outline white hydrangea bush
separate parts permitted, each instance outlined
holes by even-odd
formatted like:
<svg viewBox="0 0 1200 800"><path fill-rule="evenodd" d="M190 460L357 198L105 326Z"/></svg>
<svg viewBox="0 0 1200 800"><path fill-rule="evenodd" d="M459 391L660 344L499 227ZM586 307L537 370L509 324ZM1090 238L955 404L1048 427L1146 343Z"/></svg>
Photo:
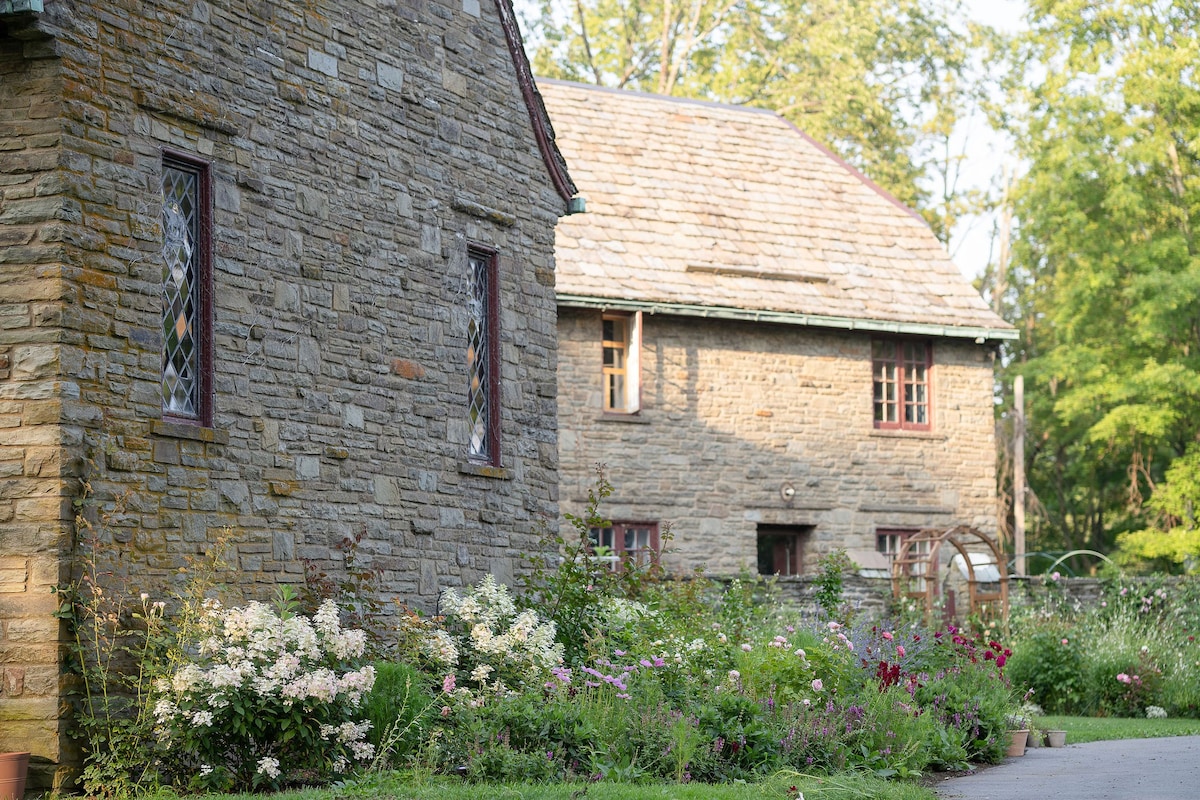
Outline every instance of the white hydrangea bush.
<svg viewBox="0 0 1200 800"><path fill-rule="evenodd" d="M506 692L539 685L545 682L551 671L563 664L563 647L555 640L556 628L553 622L540 619L535 611L517 609L507 587L488 574L479 585L461 593L454 589L446 589L441 598L442 627L429 631L422 649L439 666L447 671L442 688L448 693L476 696Z"/></svg>
<svg viewBox="0 0 1200 800"><path fill-rule="evenodd" d="M156 683L155 714L160 737L195 772L184 778L196 788L219 790L275 788L292 781L315 782L326 780L372 758L373 747L366 739L370 723L361 720L360 703L375 683L374 667L360 664L366 646L364 631L342 629L333 600L325 602L311 619L256 602L237 608L224 608L214 600L206 602L200 625L201 637L193 658Z"/></svg>

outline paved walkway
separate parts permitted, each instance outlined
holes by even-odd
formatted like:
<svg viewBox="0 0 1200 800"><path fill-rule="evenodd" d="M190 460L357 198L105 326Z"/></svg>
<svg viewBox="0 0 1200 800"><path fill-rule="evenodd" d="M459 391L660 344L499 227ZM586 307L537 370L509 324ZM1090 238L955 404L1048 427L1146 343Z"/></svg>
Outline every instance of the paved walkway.
<svg viewBox="0 0 1200 800"><path fill-rule="evenodd" d="M1054 800L1197 800L1200 796L1200 736L1095 742L1058 748L1027 748L1025 756L1006 759L1001 765L983 770L977 774L949 779L933 788L939 798L967 800L1013 800L1019 798L1050 798Z"/></svg>

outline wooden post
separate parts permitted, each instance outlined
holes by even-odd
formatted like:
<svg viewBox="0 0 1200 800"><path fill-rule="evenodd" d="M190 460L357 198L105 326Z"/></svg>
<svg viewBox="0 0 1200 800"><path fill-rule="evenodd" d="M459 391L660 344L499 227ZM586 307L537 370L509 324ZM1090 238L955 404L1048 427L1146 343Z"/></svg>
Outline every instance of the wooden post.
<svg viewBox="0 0 1200 800"><path fill-rule="evenodd" d="M1014 428L1013 461L1014 474L1013 481L1015 574L1022 576L1026 574L1025 551L1025 475L1024 452L1025 423L1024 410L1024 385L1023 376L1018 375L1014 381Z"/></svg>

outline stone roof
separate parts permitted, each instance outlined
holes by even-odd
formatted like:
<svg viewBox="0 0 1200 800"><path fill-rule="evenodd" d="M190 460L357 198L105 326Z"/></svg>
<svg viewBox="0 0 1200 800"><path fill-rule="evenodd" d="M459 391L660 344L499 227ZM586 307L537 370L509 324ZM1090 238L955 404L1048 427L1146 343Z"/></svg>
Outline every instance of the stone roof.
<svg viewBox="0 0 1200 800"><path fill-rule="evenodd" d="M571 173L587 203L587 212L562 218L557 226L557 287L562 305L599 299L812 316L854 328L857 320L980 329L1003 339L1013 335L1011 326L992 312L921 218L774 112L620 91L542 79L537 82Z"/></svg>

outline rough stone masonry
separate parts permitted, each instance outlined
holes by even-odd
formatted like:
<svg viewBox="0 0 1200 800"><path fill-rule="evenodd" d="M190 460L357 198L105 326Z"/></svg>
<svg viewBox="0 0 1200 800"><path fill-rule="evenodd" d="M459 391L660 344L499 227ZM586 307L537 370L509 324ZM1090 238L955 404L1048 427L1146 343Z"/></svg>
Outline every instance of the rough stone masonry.
<svg viewBox="0 0 1200 800"><path fill-rule="evenodd" d="M517 77L525 56L512 50L501 22L508 0L323 0L307 3L117 0L103 3L46 0L43 11L0 15L0 669L0 750L32 749L35 788L63 782L71 759L63 722L62 641L51 588L72 579L91 552L74 522L77 509L89 522L110 587L163 598L182 578L179 570L227 531L242 595L268 597L279 583L301 583L307 559L336 574L344 537L361 536L360 555L380 573L384 591L408 602L432 606L440 589L494 574L511 576L557 515L553 226L566 207L530 121L537 114ZM207 163L211 177L213 412L211 426L163 419L162 178L164 152ZM487 247L499 257L500 463L481 465L467 459L468 245Z"/></svg>

